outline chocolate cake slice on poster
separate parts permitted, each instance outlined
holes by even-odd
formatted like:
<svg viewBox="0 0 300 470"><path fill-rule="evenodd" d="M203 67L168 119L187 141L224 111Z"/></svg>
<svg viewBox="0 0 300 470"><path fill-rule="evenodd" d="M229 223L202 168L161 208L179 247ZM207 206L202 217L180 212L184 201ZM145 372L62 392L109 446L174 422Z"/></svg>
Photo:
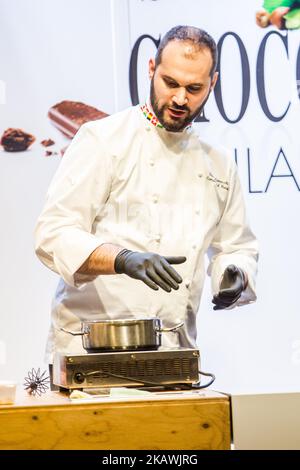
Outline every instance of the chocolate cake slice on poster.
<svg viewBox="0 0 300 470"><path fill-rule="evenodd" d="M73 138L76 133L82 124L91 121L104 118L108 116L108 114L93 107L80 102L65 100L61 102L56 104L50 108L48 112L48 116L54 126L58 128L61 132L69 138Z"/></svg>

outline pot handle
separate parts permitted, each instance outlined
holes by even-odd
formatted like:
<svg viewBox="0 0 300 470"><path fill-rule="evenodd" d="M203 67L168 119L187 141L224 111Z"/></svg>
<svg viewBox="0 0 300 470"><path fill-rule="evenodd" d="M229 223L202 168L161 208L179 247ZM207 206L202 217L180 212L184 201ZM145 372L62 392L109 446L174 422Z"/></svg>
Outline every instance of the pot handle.
<svg viewBox="0 0 300 470"><path fill-rule="evenodd" d="M58 329L66 333L70 334L74 336L80 335L82 336L85 334L82 332L75 332L67 330L61 327Z"/></svg>
<svg viewBox="0 0 300 470"><path fill-rule="evenodd" d="M182 322L170 328L158 328L158 330L156 331L163 332L174 332L181 328L184 324L184 322Z"/></svg>

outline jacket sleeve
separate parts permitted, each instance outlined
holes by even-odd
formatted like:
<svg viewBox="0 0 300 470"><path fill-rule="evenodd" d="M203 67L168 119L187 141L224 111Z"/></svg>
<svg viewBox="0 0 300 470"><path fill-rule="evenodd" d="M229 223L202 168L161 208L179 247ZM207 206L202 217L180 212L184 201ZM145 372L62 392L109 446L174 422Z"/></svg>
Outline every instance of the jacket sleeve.
<svg viewBox="0 0 300 470"><path fill-rule="evenodd" d="M83 124L65 153L62 161L50 185L47 195L45 205L38 219L35 231L35 251L40 260L49 268L59 274L69 285L78 287L83 283L93 280L96 276L81 275L75 273L93 251L105 241L93 235L93 223L101 207L107 199L110 191L112 176L111 160L99 137L94 130L94 123Z"/></svg>
<svg viewBox="0 0 300 470"><path fill-rule="evenodd" d="M241 305L256 301L255 284L255 280L257 271L258 251L258 243L247 222L244 200L238 175L235 163L232 167L227 202L215 235L211 243L208 254L210 261L208 268L208 273L211 277L212 289L213 294L217 294L224 271L228 265L233 264L242 269L248 275L248 286L234 306Z"/></svg>

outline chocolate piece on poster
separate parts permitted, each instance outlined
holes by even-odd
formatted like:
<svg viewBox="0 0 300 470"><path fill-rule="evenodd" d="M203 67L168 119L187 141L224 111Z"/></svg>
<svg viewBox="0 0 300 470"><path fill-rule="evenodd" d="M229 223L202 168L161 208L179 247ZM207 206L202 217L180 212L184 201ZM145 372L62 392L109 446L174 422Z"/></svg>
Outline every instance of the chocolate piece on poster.
<svg viewBox="0 0 300 470"><path fill-rule="evenodd" d="M64 135L72 139L82 124L87 122L104 118L108 116L105 112L101 111L94 107L85 104L81 102L78 102L65 100L61 102L56 104L50 108L48 112L48 116L54 126L58 128Z"/></svg>
<svg viewBox="0 0 300 470"><path fill-rule="evenodd" d="M0 143L3 147L5 151L10 152L15 152L24 151L28 149L36 139L33 135L25 132L21 129L17 128L7 128L4 132L1 138Z"/></svg>
<svg viewBox="0 0 300 470"><path fill-rule="evenodd" d="M54 155L58 155L58 152L54 151L52 151L46 150L45 155L47 157Z"/></svg>
<svg viewBox="0 0 300 470"><path fill-rule="evenodd" d="M55 143L52 139L48 138L50 139L45 139L40 142L44 147L48 147L54 145Z"/></svg>

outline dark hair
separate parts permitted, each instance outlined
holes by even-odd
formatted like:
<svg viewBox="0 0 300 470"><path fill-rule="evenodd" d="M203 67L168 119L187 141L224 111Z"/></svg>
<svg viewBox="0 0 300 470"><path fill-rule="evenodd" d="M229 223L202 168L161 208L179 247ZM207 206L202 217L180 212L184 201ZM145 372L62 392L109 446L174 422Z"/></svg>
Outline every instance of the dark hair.
<svg viewBox="0 0 300 470"><path fill-rule="evenodd" d="M185 41L191 41L194 45L200 49L205 47L209 49L211 53L213 64L210 73L212 77L217 67L217 61L218 57L217 48L216 44L213 38L205 31L196 27L179 25L174 27L165 34L161 40L155 57L155 63L157 67L160 64L162 59L162 53L164 49L169 42L174 40Z"/></svg>

